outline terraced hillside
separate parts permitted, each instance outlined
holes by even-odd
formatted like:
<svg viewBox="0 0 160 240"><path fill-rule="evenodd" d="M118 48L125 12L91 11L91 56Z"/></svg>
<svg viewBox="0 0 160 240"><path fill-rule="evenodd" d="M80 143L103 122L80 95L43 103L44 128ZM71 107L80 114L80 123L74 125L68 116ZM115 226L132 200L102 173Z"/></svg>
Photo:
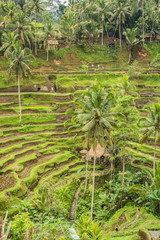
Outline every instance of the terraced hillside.
<svg viewBox="0 0 160 240"><path fill-rule="evenodd" d="M5 68L0 74L1 79L0 90L0 183L0 211L3 211L24 197L33 192L37 185L42 185L46 182L52 179L55 188L68 183L75 179L83 179L85 171L85 161L81 160L79 154L73 151L73 147L83 148L83 140L82 136L75 139L73 134L68 135L67 129L64 126L64 122L69 118L64 114L67 109L73 107L73 101L74 97L80 94L82 90L98 81L109 87L113 86L119 82L122 75L125 71L121 71L109 72L108 69L91 69L90 64L88 74L78 70L82 61L75 60L75 56L70 54L65 63L68 64L67 72L53 74L59 63L55 61L50 63L48 67L38 69L32 68L33 76L29 79L25 79L21 82L22 116L22 124L19 124L18 109L18 105L17 84L13 76L12 82L6 84L4 76ZM159 102L160 90L160 86L159 82L160 78L159 74L145 74L137 76L136 83L140 96L135 98L136 107L140 110L142 116L147 115L143 109L144 105ZM136 167L152 170L154 145L153 139L150 139L147 143L143 145L133 142L128 142L128 151L133 156L131 164ZM55 86L57 93L51 93L51 85ZM156 161L159 162L160 153L158 148ZM68 73L76 66L77 73ZM44 77L43 70L45 71L49 81ZM144 73L150 73L150 69L146 69ZM59 67L64 71L63 64ZM71 60L71 70L68 61Z"/></svg>
<svg viewBox="0 0 160 240"><path fill-rule="evenodd" d="M65 114L66 109L67 109L73 105L73 96L69 94L33 93L23 93L21 94L22 100L22 123L19 125L17 93L10 93L0 94L0 146L0 211L3 211L8 208L17 201L25 196L36 187L39 181L50 176L54 177L56 185L63 180L62 179L84 167L85 162L80 160L80 158L77 153L73 152L73 146L82 146L82 137L78 137L78 142L74 140L74 134L68 135L67 129L64 126L64 122L69 118ZM78 176L84 176L84 172L82 170Z"/></svg>

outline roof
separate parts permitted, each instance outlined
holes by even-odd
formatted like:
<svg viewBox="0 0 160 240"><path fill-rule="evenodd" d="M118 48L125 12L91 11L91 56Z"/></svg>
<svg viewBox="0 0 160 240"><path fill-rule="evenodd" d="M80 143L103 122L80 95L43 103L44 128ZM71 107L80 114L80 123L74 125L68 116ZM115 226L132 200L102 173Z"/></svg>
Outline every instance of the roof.
<svg viewBox="0 0 160 240"><path fill-rule="evenodd" d="M106 148L101 147L101 145L99 144L97 144L96 153L97 158L100 158L102 156L109 156L108 152L107 152ZM94 157L94 150L92 146L91 149L89 151L89 155L90 159L92 157ZM83 149L85 150L80 151L81 154L86 154L87 152L87 150Z"/></svg>
<svg viewBox="0 0 160 240"><path fill-rule="evenodd" d="M48 42L48 44L53 45L58 45L59 44L57 40L55 39L49 39Z"/></svg>
<svg viewBox="0 0 160 240"><path fill-rule="evenodd" d="M151 34L150 33L146 33L145 36L145 38L150 38Z"/></svg>

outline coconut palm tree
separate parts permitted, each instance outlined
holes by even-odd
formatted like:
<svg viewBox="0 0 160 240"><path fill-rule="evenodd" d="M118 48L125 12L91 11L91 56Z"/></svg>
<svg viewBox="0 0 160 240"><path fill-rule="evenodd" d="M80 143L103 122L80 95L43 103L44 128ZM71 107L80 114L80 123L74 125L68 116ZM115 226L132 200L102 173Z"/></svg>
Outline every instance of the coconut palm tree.
<svg viewBox="0 0 160 240"><path fill-rule="evenodd" d="M98 142L101 146L105 147L106 146L106 142L107 138L108 140L112 145L110 134L112 128L116 126L114 114L111 112L111 108L113 105L114 101L113 96L112 94L107 92L103 87L99 86L93 86L92 88L85 92L84 97L84 98L76 101L79 103L80 108L77 109L77 120L81 123L83 123L82 131L87 132L90 144L93 146L94 152L93 178L92 181L92 190L91 211L91 219L93 215L94 194L95 178L96 155L96 150Z"/></svg>
<svg viewBox="0 0 160 240"><path fill-rule="evenodd" d="M3 32L2 39L2 48L1 46L0 51L3 51L4 52L4 56L7 57L8 57L8 52L11 52L13 50L14 46L15 43L18 37L17 33L16 35L12 32Z"/></svg>
<svg viewBox="0 0 160 240"><path fill-rule="evenodd" d="M137 29L133 28L134 29L127 28L125 32L124 31L124 35L125 35L128 46L129 53L129 57L128 64L130 64L132 59L132 53L135 45L136 46L140 41L137 37Z"/></svg>
<svg viewBox="0 0 160 240"><path fill-rule="evenodd" d="M32 10L35 11L35 55L37 55L37 39L36 35L37 29L36 23L37 25L37 17L41 11L44 11L45 9L44 7L45 1L41 0L29 0L28 7L32 12Z"/></svg>
<svg viewBox="0 0 160 240"><path fill-rule="evenodd" d="M54 36L56 31L54 28L54 26L52 22L53 21L49 21L44 27L42 34L42 35L41 37L44 42L45 45L47 49L47 62L49 59L49 46L48 42L49 38Z"/></svg>
<svg viewBox="0 0 160 240"><path fill-rule="evenodd" d="M6 2L2 2L1 5L1 10L4 14L5 15L4 20L6 21L7 19L11 20L9 21L12 22L14 16L17 9L16 8L15 3L11 0L10 0Z"/></svg>
<svg viewBox="0 0 160 240"><path fill-rule="evenodd" d="M155 178L156 160L156 154L157 144L159 139L160 123L160 104L156 103L154 104L154 108L148 107L144 108L147 110L148 114L148 119L146 116L146 118L144 117L139 120L138 125L143 129L141 129L143 133L142 140L141 138L141 143L145 142L148 138L149 136L154 135L155 140L154 141L154 150L153 167L153 174Z"/></svg>
<svg viewBox="0 0 160 240"><path fill-rule="evenodd" d="M14 30L15 35L18 35L20 40L23 44L23 46L25 46L26 48L27 44L30 48L31 47L31 43L33 38L32 29L32 28L29 17L24 13L21 11L20 10L17 14L15 21L16 22L15 27L15 32Z"/></svg>
<svg viewBox="0 0 160 240"><path fill-rule="evenodd" d="M106 13L107 13L109 12L111 16L111 13L107 10L109 10L109 5L107 1L105 0L98 0L96 1L95 2L95 9L96 7L95 13L96 13L100 14L102 23L102 34L101 41L101 45L103 45L104 41L103 37L104 35L104 22Z"/></svg>
<svg viewBox="0 0 160 240"><path fill-rule="evenodd" d="M122 2L120 1L114 1L113 6L113 18L115 18L117 23L117 26L119 26L119 32L120 44L120 48L122 45L122 24L126 24L125 23L126 16L130 14L130 6L129 6L127 1Z"/></svg>
<svg viewBox="0 0 160 240"><path fill-rule="evenodd" d="M19 112L20 118L19 122L21 123L22 118L21 117L21 107L20 90L20 79L24 77L27 70L29 73L30 69L28 65L31 61L32 56L30 50L25 48L22 51L20 43L18 40L15 44L14 49L12 52L8 52L10 65L8 71L8 72L10 76L12 72L15 71L18 84L18 88L19 104Z"/></svg>
<svg viewBox="0 0 160 240"><path fill-rule="evenodd" d="M115 86L115 90L117 94L117 96L122 96L129 95L136 96L139 94L135 91L137 90L135 85L133 81L129 81L129 79L128 75L123 75L123 77L121 79L120 83L119 83Z"/></svg>

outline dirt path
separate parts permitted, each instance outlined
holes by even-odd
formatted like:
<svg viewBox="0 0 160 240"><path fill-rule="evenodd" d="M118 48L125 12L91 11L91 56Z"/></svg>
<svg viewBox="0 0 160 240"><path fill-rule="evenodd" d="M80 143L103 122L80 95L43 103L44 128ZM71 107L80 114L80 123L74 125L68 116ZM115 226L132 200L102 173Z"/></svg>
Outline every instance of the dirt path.
<svg viewBox="0 0 160 240"><path fill-rule="evenodd" d="M77 203L80 190L83 183L83 181L82 181L79 187L76 191L74 197L71 208L70 216L70 220L71 222L74 221L76 216L75 217L76 205Z"/></svg>
<svg viewBox="0 0 160 240"><path fill-rule="evenodd" d="M124 230L124 229L129 227L135 223L139 220L139 214L138 214L135 219L135 220L127 224L120 229L120 231Z"/></svg>

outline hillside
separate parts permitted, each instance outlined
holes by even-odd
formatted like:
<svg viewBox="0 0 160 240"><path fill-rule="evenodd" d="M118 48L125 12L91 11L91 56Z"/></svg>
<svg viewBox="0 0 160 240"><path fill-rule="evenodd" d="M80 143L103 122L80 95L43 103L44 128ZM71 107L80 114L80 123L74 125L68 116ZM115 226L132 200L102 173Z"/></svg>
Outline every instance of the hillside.
<svg viewBox="0 0 160 240"><path fill-rule="evenodd" d="M118 50L107 52L105 48L99 49L94 55L76 48L65 50L60 59L50 59L49 63L44 60L45 54L40 52L39 57L35 59L31 67L32 71L32 76L24 78L21 82L22 123L19 123L19 113L17 88L17 84L14 73L9 81L6 76L7 64L6 59L0 57L1 68L0 69L0 184L0 213L4 213L7 209L11 215L17 212L16 204L21 205L21 200L31 199L36 201L37 197L40 198L41 193L49 189L46 194L47 204L51 204L49 199L54 199L56 206L51 205L53 209L59 213L61 208L57 202L61 200L65 209L62 213L69 221L71 212L71 207L75 199L76 191L78 190L74 215L77 209L78 218L81 214L81 203L83 196L85 173L85 156L80 154L80 150L86 148L83 134L76 136L76 131L69 134L67 128L63 125L71 116L66 115L66 111L71 108L75 109L74 99L82 94L85 89L99 82L106 87L110 88L121 81L123 74L128 72L127 60L128 58L126 46L124 46L120 53ZM152 58L148 50L143 48L135 49L134 59L138 61L138 65L136 69L138 73L133 81L136 85L139 96L134 97L135 104L141 116L146 116L146 111L143 109L146 104L151 106L155 103L160 103L160 79L159 70L148 65ZM160 224L159 219L148 213L146 209L142 209L138 221L118 234L114 232L114 226L118 223L121 227L133 221L136 217L136 208L126 207L117 211L115 215L105 224L103 229L104 239L127 240L138 240L145 232L149 233L150 230L160 230ZM127 153L133 156L130 165L135 171L142 171L146 169L152 172L154 149L154 138L149 138L148 142L141 144L131 140L127 142ZM110 174L110 162L104 164L96 164L97 197L99 186L102 187L109 178ZM160 147L158 142L156 161L158 164L160 160ZM84 210L88 211L90 198L86 198ZM93 162L89 161L89 178L91 178L91 172L93 168ZM125 221L120 222L123 215ZM115 53L118 57L115 60ZM52 92L52 85L55 90ZM103 54L99 54L101 50Z"/></svg>

